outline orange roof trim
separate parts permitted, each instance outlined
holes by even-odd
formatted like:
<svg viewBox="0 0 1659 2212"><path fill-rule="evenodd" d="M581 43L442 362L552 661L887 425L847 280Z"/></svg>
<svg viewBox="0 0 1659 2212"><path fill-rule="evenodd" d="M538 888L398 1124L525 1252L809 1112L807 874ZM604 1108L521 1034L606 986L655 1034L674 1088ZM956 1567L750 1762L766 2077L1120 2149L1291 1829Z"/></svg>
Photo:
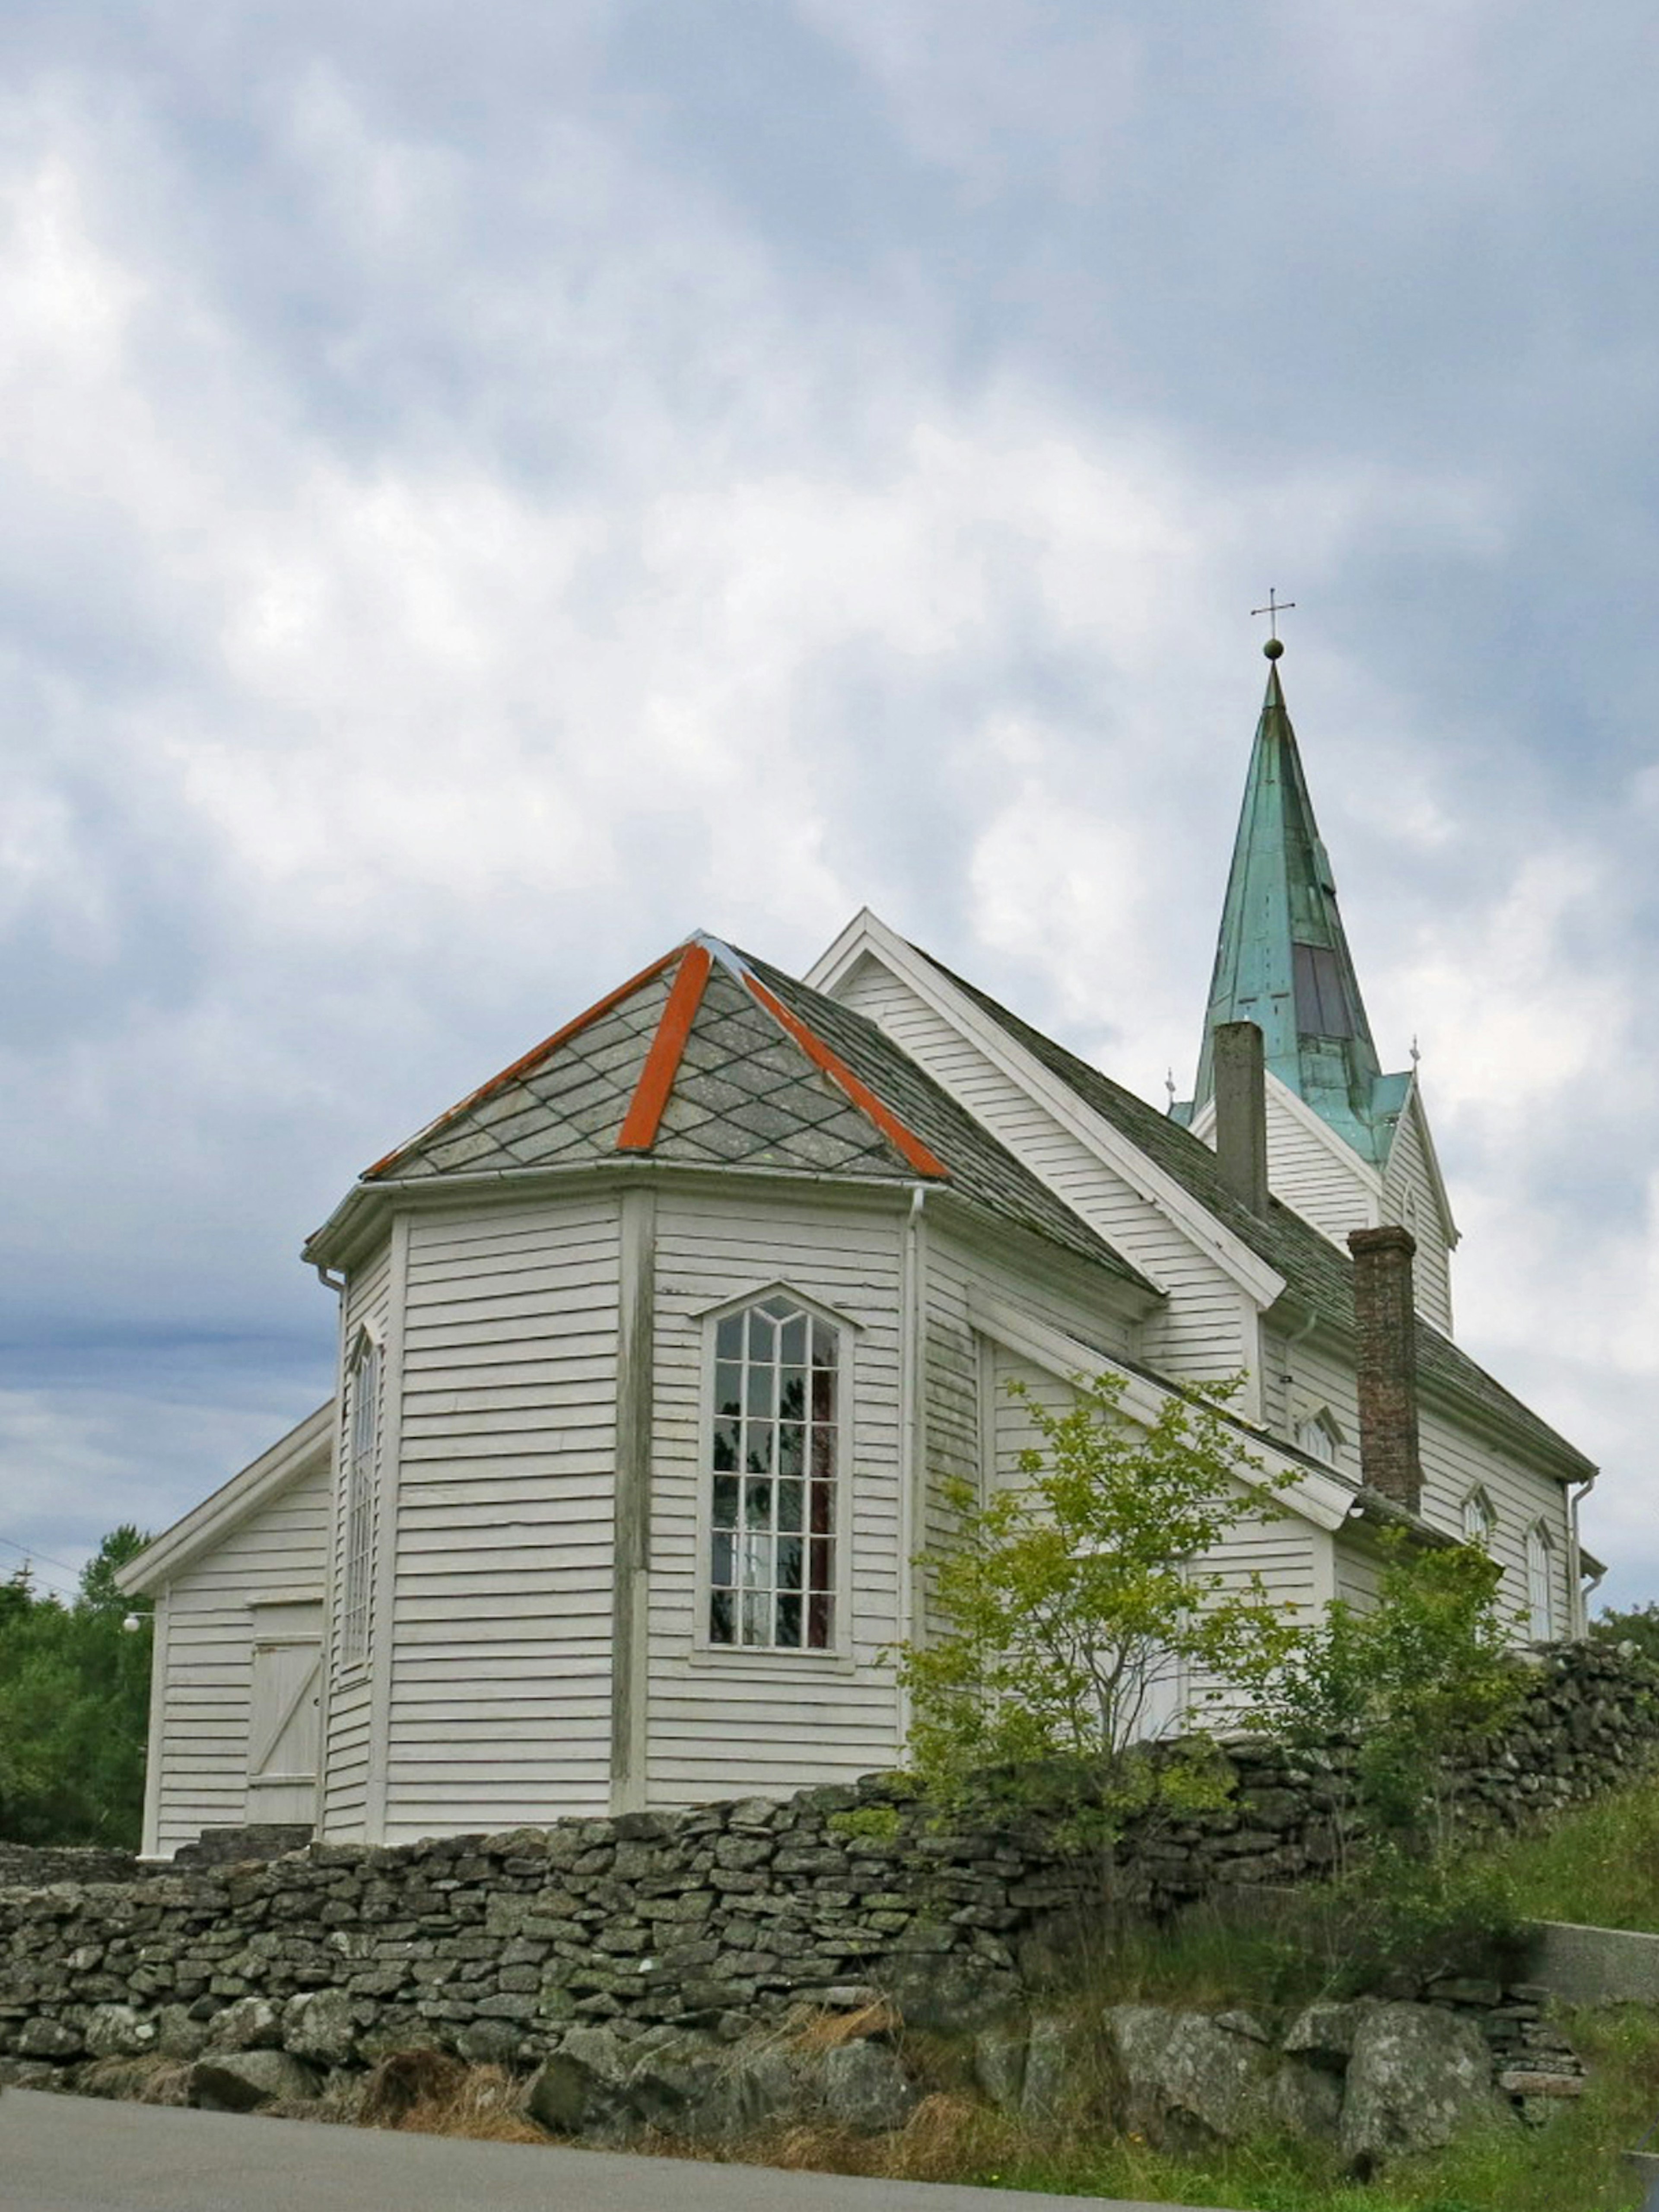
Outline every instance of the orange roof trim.
<svg viewBox="0 0 1659 2212"><path fill-rule="evenodd" d="M694 943L685 950L617 1140L616 1149L622 1152L648 1152L654 1145L662 1117L677 1078L684 1047L699 1009L713 963L707 947Z"/></svg>
<svg viewBox="0 0 1659 2212"><path fill-rule="evenodd" d="M361 1180L375 1178L413 1149L550 1056L560 1046L621 1003L666 968L681 952L678 945L646 967L446 1111L414 1136L364 1170Z"/></svg>
<svg viewBox="0 0 1659 2212"><path fill-rule="evenodd" d="M881 1131L919 1174L949 1180L949 1170L804 1023L790 1012L769 988L745 969L742 977L750 991L781 1025L812 1060Z"/></svg>

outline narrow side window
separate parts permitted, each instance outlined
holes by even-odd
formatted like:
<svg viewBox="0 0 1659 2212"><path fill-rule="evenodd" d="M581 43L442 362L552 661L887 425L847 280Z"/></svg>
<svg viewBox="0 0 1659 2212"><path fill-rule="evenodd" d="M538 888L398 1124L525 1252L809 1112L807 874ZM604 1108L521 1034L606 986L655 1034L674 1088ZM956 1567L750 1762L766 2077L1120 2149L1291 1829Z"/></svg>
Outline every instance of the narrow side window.
<svg viewBox="0 0 1659 2212"><path fill-rule="evenodd" d="M1462 1536L1465 1543L1484 1549L1489 1548L1496 1528L1496 1514L1485 1491L1476 1488L1465 1498L1462 1510Z"/></svg>
<svg viewBox="0 0 1659 2212"><path fill-rule="evenodd" d="M1341 1440L1340 1433L1328 1409L1322 1408L1297 1420L1294 1431L1294 1441L1304 1452L1324 1464L1334 1468L1337 1465Z"/></svg>
<svg viewBox="0 0 1659 2212"><path fill-rule="evenodd" d="M1555 1633L1553 1593L1553 1546L1547 1530L1540 1522L1528 1529L1526 1547L1528 1633L1533 1641L1542 1644L1553 1640Z"/></svg>
<svg viewBox="0 0 1659 2212"><path fill-rule="evenodd" d="M711 1487L708 1632L714 1645L820 1650L832 1649L836 1633L836 1549L844 1411L841 1402L841 1331L784 1294L775 1293L720 1320L714 1330L712 1432L707 1442L706 1478Z"/></svg>
<svg viewBox="0 0 1659 2212"><path fill-rule="evenodd" d="M344 1480L343 1544L341 1579L340 1650L342 1665L349 1669L367 1660L369 1641L375 1467L379 1430L380 1358L379 1347L366 1334L360 1339L349 1369Z"/></svg>

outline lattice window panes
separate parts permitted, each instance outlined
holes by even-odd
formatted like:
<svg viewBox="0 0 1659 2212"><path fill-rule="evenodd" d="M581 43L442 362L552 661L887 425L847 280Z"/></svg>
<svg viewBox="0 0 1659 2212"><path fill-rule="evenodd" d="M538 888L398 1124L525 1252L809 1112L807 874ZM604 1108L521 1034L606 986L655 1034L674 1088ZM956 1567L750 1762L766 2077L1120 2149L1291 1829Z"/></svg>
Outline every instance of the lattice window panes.
<svg viewBox="0 0 1659 2212"><path fill-rule="evenodd" d="M1549 1534L1541 1524L1535 1524L1528 1530L1525 1546L1528 1633L1534 1643L1553 1642L1556 1633L1553 1582L1554 1547Z"/></svg>
<svg viewBox="0 0 1659 2212"><path fill-rule="evenodd" d="M712 1485L708 1633L714 1645L786 1650L830 1650L836 1635L836 1537L842 1430L840 1331L786 1293L773 1293L716 1323L709 1476Z"/></svg>
<svg viewBox="0 0 1659 2212"><path fill-rule="evenodd" d="M380 1355L379 1346L365 1336L359 1344L349 1373L340 1618L341 1664L348 1668L365 1663L368 1654L373 1560L374 1482L380 1420Z"/></svg>
<svg viewBox="0 0 1659 2212"><path fill-rule="evenodd" d="M1465 1498L1462 1510L1462 1532L1464 1543L1486 1550L1489 1548L1496 1531L1497 1517L1490 1499L1483 1490L1477 1488Z"/></svg>

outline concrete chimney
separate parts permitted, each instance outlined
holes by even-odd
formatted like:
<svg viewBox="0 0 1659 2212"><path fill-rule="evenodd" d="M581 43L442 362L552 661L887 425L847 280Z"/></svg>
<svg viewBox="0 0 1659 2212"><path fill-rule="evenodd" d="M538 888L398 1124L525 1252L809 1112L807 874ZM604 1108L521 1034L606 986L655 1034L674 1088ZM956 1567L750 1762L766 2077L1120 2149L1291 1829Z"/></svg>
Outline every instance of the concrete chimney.
<svg viewBox="0 0 1659 2212"><path fill-rule="evenodd" d="M1416 1245L1409 1232L1401 1226L1387 1225L1351 1231L1346 1241L1353 1258L1362 1480L1401 1507L1416 1512L1421 1498L1413 1265Z"/></svg>
<svg viewBox="0 0 1659 2212"><path fill-rule="evenodd" d="M1263 1035L1255 1022L1241 1021L1218 1025L1212 1032L1215 1151L1222 1180L1231 1192L1255 1213L1266 1213L1268 1203L1267 1156Z"/></svg>

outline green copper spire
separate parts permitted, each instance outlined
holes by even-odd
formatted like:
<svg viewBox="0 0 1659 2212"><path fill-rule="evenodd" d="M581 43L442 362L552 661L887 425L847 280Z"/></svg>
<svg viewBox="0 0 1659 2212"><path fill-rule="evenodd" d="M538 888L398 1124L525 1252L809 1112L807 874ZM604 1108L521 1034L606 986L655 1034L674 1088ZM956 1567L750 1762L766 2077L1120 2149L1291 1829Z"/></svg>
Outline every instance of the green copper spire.
<svg viewBox="0 0 1659 2212"><path fill-rule="evenodd" d="M1341 921L1330 865L1316 824L1276 665L1283 647L1275 635L1266 647L1272 665L1248 775L1222 920L1192 1114L1212 1097L1212 1035L1219 1024L1250 1020L1263 1031L1267 1066L1367 1161L1380 1166L1387 1158L1400 1103L1397 1079L1382 1077Z"/></svg>

